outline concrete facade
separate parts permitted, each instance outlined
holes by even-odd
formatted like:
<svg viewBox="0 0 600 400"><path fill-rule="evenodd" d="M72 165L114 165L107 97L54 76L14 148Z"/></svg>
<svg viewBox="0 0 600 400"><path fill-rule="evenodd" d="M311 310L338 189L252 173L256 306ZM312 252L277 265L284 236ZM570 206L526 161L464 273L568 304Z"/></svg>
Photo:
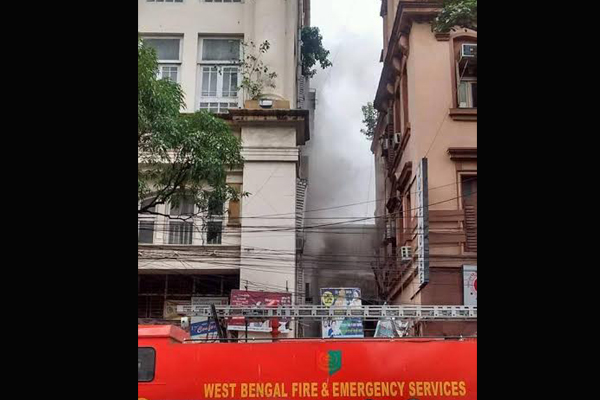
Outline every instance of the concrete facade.
<svg viewBox="0 0 600 400"><path fill-rule="evenodd" d="M198 110L204 102L212 102L205 94L203 39L228 39L259 43L268 40L271 48L260 58L277 76L274 89L265 90L264 97L278 101L274 108L262 109L248 100L248 96L240 90L235 97L219 100L229 105L218 114L230 124L233 134L241 138L245 162L243 168L229 172L227 182L250 194L237 204L225 204L219 243L210 243L205 221L194 217L194 231L191 243L175 245L171 243L168 218L156 217L152 243L138 244L138 271L142 281L149 275L186 276L193 280L192 293L188 290L174 297L182 301L194 296L228 296L231 288L277 292L291 292L296 299L297 221L302 219L306 177L300 176L301 147L310 137L309 111L301 108L310 103L304 99L302 84L308 86L308 82L300 74L300 29L308 19L309 0L248 0L237 2L218 3L199 0L168 3L138 0L138 31L142 37L151 39L176 38L180 40L180 61L165 63L177 67L177 79L185 92L186 112ZM160 311L152 312L140 305L138 317L159 319ZM168 289L155 293L139 293L145 296L164 296L165 301L169 300ZM238 281L234 288L230 283L232 275ZM168 213L168 205L156 211ZM236 216L228 213L235 208ZM221 79L225 79L221 73L216 79Z"/></svg>

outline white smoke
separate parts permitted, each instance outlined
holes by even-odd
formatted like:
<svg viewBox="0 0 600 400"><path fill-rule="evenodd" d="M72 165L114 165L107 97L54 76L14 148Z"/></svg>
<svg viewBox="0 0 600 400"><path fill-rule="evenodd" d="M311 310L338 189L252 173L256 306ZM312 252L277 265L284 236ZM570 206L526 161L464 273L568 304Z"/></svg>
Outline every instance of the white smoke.
<svg viewBox="0 0 600 400"><path fill-rule="evenodd" d="M331 52L330 56L333 66L324 70L319 69L316 75L311 81L311 87L317 90L317 99L314 130L306 147L306 152L309 156L309 184L306 210L334 207L352 203L371 202L354 206L307 213L307 225L335 221L309 219L317 217L372 217L375 205L373 156L370 150L370 143L359 130L363 128L361 106L374 99L382 65L379 61L382 44L382 22L379 14L380 0L312 0L311 11L311 25L319 28L323 37L323 46ZM371 224L375 221L371 219L363 222Z"/></svg>

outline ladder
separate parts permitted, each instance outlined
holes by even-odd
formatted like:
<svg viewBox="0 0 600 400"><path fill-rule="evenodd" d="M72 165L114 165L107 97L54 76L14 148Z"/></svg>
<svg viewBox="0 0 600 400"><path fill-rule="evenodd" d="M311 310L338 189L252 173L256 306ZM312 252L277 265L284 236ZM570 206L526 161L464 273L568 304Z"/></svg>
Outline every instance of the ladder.
<svg viewBox="0 0 600 400"><path fill-rule="evenodd" d="M444 320L477 321L477 306L436 305L432 306L426 305L372 305L341 307L330 307L322 305L298 305L274 307L258 306L244 306L218 305L212 310L210 306L196 305L177 305L177 313L192 316L214 317L213 310L215 310L218 318L235 317L258 318L298 318L315 320L335 318L360 318L364 320L379 320L383 318L396 318L414 320Z"/></svg>

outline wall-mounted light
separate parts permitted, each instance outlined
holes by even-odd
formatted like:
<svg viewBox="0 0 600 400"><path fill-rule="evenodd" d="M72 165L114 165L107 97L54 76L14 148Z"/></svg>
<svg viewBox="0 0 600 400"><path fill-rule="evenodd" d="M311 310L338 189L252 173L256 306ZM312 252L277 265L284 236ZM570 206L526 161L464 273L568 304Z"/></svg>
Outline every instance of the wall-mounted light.
<svg viewBox="0 0 600 400"><path fill-rule="evenodd" d="M263 108L271 108L273 105L273 100L264 99L260 99L262 100L259 100L259 106Z"/></svg>

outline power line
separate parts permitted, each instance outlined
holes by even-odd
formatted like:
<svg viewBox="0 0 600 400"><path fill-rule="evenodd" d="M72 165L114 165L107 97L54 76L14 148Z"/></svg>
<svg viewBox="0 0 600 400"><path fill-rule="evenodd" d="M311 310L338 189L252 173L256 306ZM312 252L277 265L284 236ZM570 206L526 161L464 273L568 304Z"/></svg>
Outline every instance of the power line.
<svg viewBox="0 0 600 400"><path fill-rule="evenodd" d="M399 215L399 212L394 212L386 215L380 216L360 218L352 220L339 222L322 224L305 227L300 229L295 226L283 227L275 226L268 229L262 229L258 228L253 231L246 231L249 233L272 232L289 231L293 231L297 232L300 231L304 232L308 229L312 229L316 228L334 226L342 225L366 220L376 218L383 218L395 215ZM477 193L476 190L468 195L464 194L441 201L428 204L427 207L437 205L458 199L466 196L470 196ZM417 210L426 206L421 206L413 208L409 209L403 211L408 212Z"/></svg>

